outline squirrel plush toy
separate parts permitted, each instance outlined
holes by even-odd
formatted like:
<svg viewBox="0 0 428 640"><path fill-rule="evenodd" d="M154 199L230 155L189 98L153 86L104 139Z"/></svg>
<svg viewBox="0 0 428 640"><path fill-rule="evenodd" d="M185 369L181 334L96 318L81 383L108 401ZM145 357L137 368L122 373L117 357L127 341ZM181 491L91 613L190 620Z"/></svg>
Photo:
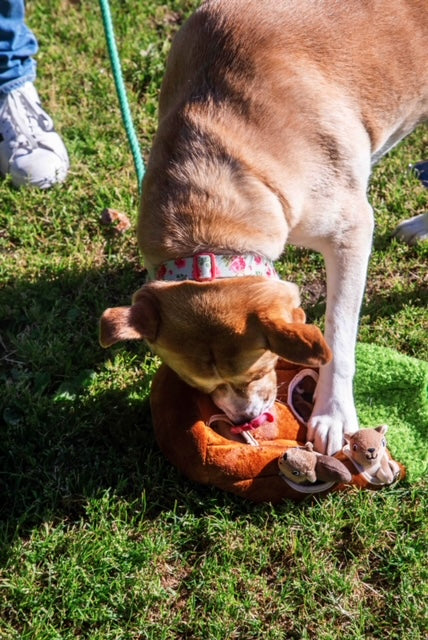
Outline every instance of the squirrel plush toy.
<svg viewBox="0 0 428 640"><path fill-rule="evenodd" d="M343 453L351 460L356 467L371 483L388 485L395 481L400 473L399 465L395 461L391 459L387 452L385 434L388 429L388 425L382 425L373 429L362 429L353 434L345 434L346 445L343 449Z"/></svg>
<svg viewBox="0 0 428 640"><path fill-rule="evenodd" d="M369 483L379 485L388 485L393 483L400 473L400 466L387 454L385 435L388 428L386 424L373 429L361 429L353 434L345 434L346 443L342 451L358 472L364 476ZM308 442L304 447L294 447L286 451L278 460L278 466L281 474L286 482L298 489L303 489L295 485L311 485L315 483L328 483L330 487L338 483L352 483L352 475L348 467L336 457L322 455L314 451L312 443ZM323 484L324 490L327 484Z"/></svg>
<svg viewBox="0 0 428 640"><path fill-rule="evenodd" d="M279 458L278 463L279 469L287 481L291 481L300 484L312 484L316 482L343 483L350 483L352 479L352 475L345 465L333 456L328 456L315 452L311 442L307 442L304 447L294 447L288 450Z"/></svg>

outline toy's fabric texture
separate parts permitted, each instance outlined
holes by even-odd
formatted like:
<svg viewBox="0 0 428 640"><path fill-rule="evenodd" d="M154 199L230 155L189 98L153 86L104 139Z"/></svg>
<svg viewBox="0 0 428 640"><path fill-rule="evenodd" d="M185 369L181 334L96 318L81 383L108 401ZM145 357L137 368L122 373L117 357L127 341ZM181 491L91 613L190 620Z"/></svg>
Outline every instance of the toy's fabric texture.
<svg viewBox="0 0 428 640"><path fill-rule="evenodd" d="M316 483L323 483L330 482L332 487L335 483L352 483L352 475L346 466L339 460L336 457L323 455L315 451L312 442L307 442L305 446L294 447L285 451L278 461L278 467L286 482L291 480L293 484L302 484L310 486ZM389 482L393 482L393 477L391 477Z"/></svg>
<svg viewBox="0 0 428 640"><path fill-rule="evenodd" d="M161 450L174 466L192 481L215 486L257 502L267 501L275 503L287 498L300 501L310 493L344 489L347 484L333 483L328 486L321 483L308 488L297 487L284 481L278 473L278 459L286 450L296 446L304 446L306 439L305 421L310 413L312 392L315 385L316 372L300 371L299 367L281 360L278 372L279 384L278 398L285 402L289 401L288 387L292 379L295 391L293 404L296 414L285 404L275 403L275 422L268 422L251 433L249 441L230 433L230 426L220 421L208 427L211 417L219 411L209 398L188 387L168 367L162 366L153 381L151 403L155 434ZM386 349L360 345L358 350L356 392L361 423L365 426L372 426L380 422L389 423L388 445L399 458L411 461L410 455L403 455L409 441L413 452L419 448L412 474L416 476L423 465L424 446L417 444L423 439L427 413L426 393L428 377L428 365ZM383 485L370 483L355 467L345 454L341 452L337 456L350 471L352 484L366 488L378 488ZM392 463L399 476L404 477L404 467Z"/></svg>
<svg viewBox="0 0 428 640"><path fill-rule="evenodd" d="M280 478L277 461L284 450L305 441L306 429L284 404L275 404L275 421L264 425L251 433L261 446L253 446L237 435L226 437L207 425L212 415L218 414L218 410L208 396L199 393L185 384L170 369L162 365L152 383L151 404L155 435L161 450L174 466L191 480L198 483L212 485L224 490L240 495L257 502L269 501L276 502L288 497L298 500L304 498L305 494L294 490ZM296 372L296 366L290 365L290 370L284 369L278 373L281 388L286 388ZM230 425L218 421L218 429L224 433L230 432Z"/></svg>

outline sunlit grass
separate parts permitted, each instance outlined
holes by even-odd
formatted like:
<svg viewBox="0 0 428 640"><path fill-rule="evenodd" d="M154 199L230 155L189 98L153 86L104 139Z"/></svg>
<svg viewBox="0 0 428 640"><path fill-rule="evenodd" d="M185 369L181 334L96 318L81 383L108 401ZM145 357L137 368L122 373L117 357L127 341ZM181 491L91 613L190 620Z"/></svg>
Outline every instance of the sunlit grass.
<svg viewBox="0 0 428 640"><path fill-rule="evenodd" d="M106 307L127 303L144 278L135 236L138 189L132 159L119 114L97 3L74 0L43 0L28 3L29 20L40 39L38 90L69 148L73 168L66 183L47 192L15 191L6 180L0 184L0 386L0 494L0 637L9 640L224 639L419 640L426 636L426 483L405 484L377 493L353 491L305 505L255 506L217 491L193 486L170 467L157 448L151 426L148 401L151 381L159 363L142 345L126 344L104 351L98 346L98 317ZM377 214L377 227L359 339L427 358L426 272L427 246L407 248L390 237L399 220L427 209L427 193L406 166L425 157L427 133L421 128L376 168L370 194ZM171 36L197 1L113 0L112 7L131 105L145 155L155 129L158 92ZM278 266L284 276L298 282L309 317L322 325L325 299L323 263L318 255L290 248ZM133 228L120 236L99 221L105 206L127 213Z"/></svg>

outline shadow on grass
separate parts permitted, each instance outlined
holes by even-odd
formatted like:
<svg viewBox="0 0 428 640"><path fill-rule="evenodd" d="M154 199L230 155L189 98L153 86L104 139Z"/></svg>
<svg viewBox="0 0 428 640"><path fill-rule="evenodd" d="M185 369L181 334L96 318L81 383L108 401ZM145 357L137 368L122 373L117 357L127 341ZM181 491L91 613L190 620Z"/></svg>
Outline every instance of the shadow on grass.
<svg viewBox="0 0 428 640"><path fill-rule="evenodd" d="M98 344L97 329L99 316L106 307L127 303L133 291L141 285L141 276L131 268L114 271L63 272L59 275L46 273L37 281L18 280L3 291L0 303L0 325L3 354L0 363L0 378L3 389L0 400L0 421L2 436L0 443L0 537L5 555L7 546L17 533L24 534L44 521L77 521L84 516L88 499L110 491L131 502L145 494L146 514L153 517L161 510L173 508L175 501L181 499L190 506L192 489L169 465L158 450L151 426L149 390L158 362L148 354L142 343L128 343L104 351ZM195 506L201 502L197 489L194 493Z"/></svg>
<svg viewBox="0 0 428 640"><path fill-rule="evenodd" d="M128 303L131 295L142 283L142 275L130 267L106 270L46 272L37 280L18 280L4 288L0 300L0 328L3 353L0 359L0 378L2 389L0 400L0 494L0 560L6 558L8 545L18 535L25 535L44 522L64 522L72 524L87 516L88 499L102 497L107 491L130 503L144 504L145 517L154 518L162 512L184 507L197 515L227 508L230 515L269 509L268 505L258 507L214 489L194 486L173 469L160 452L154 439L149 406L149 391L158 362L148 354L142 343L127 343L105 351L99 346L97 332L99 316L106 307ZM321 303L311 314L312 321L324 309Z"/></svg>

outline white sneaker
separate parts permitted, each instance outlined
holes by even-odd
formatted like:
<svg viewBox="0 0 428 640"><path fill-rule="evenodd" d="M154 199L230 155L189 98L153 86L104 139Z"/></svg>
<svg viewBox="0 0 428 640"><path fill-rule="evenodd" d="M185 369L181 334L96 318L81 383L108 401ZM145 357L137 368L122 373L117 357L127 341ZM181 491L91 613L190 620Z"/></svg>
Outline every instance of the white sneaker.
<svg viewBox="0 0 428 640"><path fill-rule="evenodd" d="M14 186L32 185L43 189L48 188L64 180L68 172L69 162L67 151L61 138L56 132L51 118L42 109L37 91L31 82L27 82L10 93L0 97L0 172L4 177L7 173L11 175Z"/></svg>

